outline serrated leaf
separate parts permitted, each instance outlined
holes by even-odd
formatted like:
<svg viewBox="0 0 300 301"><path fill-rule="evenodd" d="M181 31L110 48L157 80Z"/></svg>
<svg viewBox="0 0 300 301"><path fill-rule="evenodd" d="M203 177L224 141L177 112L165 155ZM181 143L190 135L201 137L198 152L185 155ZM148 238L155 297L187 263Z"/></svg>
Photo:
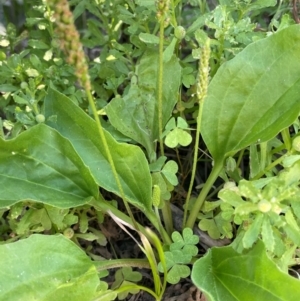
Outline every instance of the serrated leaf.
<svg viewBox="0 0 300 301"><path fill-rule="evenodd" d="M11 301L20 300L29 301L33 300L50 301L54 300L59 301L71 300L86 301L90 301L94 295L99 282L96 269L91 261L82 250L71 241L61 235L57 236L53 236L39 235L35 234L26 239L13 243L5 244L0 246L1 265L0 282L0 301Z"/></svg>
<svg viewBox="0 0 300 301"><path fill-rule="evenodd" d="M107 159L104 147L99 137L98 131L95 122L82 110L78 107L67 97L53 89L49 89L48 93L45 99L45 113L47 124L56 129L65 137L69 139L85 164L90 170L98 185L109 191L113 192L120 196L120 192ZM126 197L128 201L143 209L150 209L152 192L151 178L148 163L142 150L136 146L123 143L118 143L110 134L105 131L106 140L115 164L118 175ZM54 115L57 118L49 118Z"/></svg>
<svg viewBox="0 0 300 301"><path fill-rule="evenodd" d="M15 203L24 200L30 200L44 203L61 208L75 207L86 203L93 197L97 197L98 193L98 188L89 170L84 164L70 142L55 130L43 124L39 124L24 132L12 140L2 140L0 137L0 177L2 188L0 198L0 207L10 206Z"/></svg>
<svg viewBox="0 0 300 301"><path fill-rule="evenodd" d="M295 228L287 224L283 226L283 228L287 235L287 237L293 241L296 245L300 245L300 234L298 230L295 230Z"/></svg>
<svg viewBox="0 0 300 301"><path fill-rule="evenodd" d="M264 216L262 215L264 214L257 214L254 221L246 231L242 240L244 248L250 248L257 240L261 231L261 228Z"/></svg>
<svg viewBox="0 0 300 301"><path fill-rule="evenodd" d="M238 193L229 189L223 189L218 193L218 197L223 201L226 203L227 203L234 207L239 207L240 205L244 205L245 201L237 194Z"/></svg>
<svg viewBox="0 0 300 301"><path fill-rule="evenodd" d="M258 198L258 196L260 192L252 183L251 181L243 180L242 179L239 183L239 191L243 197L249 198L253 200L259 199Z"/></svg>
<svg viewBox="0 0 300 301"><path fill-rule="evenodd" d="M268 217L266 216L265 216L263 221L261 229L262 239L268 251L274 252L275 244L275 240L272 226L270 221Z"/></svg>
<svg viewBox="0 0 300 301"><path fill-rule="evenodd" d="M267 255L262 242L258 242L253 249L242 254L237 253L231 246L210 249L204 257L196 261L193 267L191 277L194 284L212 301L237 300L249 301L253 300L253 295L258 300L287 301L298 301L300 294L300 284L298 280L282 272L276 265ZM281 285L273 285L277 283Z"/></svg>
<svg viewBox="0 0 300 301"><path fill-rule="evenodd" d="M300 234L300 229L296 220L291 210L287 210L289 211L285 212L285 219L288 225L292 227L294 230L299 232Z"/></svg>
<svg viewBox="0 0 300 301"><path fill-rule="evenodd" d="M266 141L274 137L278 132L292 124L297 117L300 110L299 94L300 84L300 65L299 54L297 50L300 46L300 25L293 25L274 34L269 37L250 44L233 59L225 63L221 66L209 85L207 97L204 104L203 113L202 134L204 141L215 161L222 162L224 158L258 141Z"/></svg>

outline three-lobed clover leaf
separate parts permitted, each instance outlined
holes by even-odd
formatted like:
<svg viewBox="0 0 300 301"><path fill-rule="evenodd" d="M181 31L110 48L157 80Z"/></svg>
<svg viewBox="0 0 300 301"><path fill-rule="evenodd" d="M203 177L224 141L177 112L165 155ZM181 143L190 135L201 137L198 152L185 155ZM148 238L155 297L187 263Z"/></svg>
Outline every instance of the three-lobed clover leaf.
<svg viewBox="0 0 300 301"><path fill-rule="evenodd" d="M160 196L161 200L169 200L171 196L170 191L174 190L174 186L178 184L178 179L176 175L176 174L178 170L178 166L176 162L172 160L168 161L165 165L164 163L166 159L164 156L159 158L156 162L152 163L150 167L153 172L151 176L152 176L152 182L153 186L157 185L159 187L160 191ZM160 204L163 205L163 203Z"/></svg>
<svg viewBox="0 0 300 301"><path fill-rule="evenodd" d="M162 173L170 183L171 184L174 186L178 184L178 179L176 175L176 174L178 171L178 166L176 162L172 160L171 160L166 163L161 172L163 172Z"/></svg>
<svg viewBox="0 0 300 301"><path fill-rule="evenodd" d="M119 288L123 286L132 285L137 282L139 282L142 278L141 272L134 271L133 272L131 267L124 267L116 271L115 276L115 281L112 286L112 290L113 289ZM130 291L126 291L118 293L118 299L121 300L125 299L129 293L133 294L137 294L139 291L138 287L137 289L131 289Z"/></svg>
<svg viewBox="0 0 300 301"><path fill-rule="evenodd" d="M173 148L177 147L179 145L186 146L190 144L192 140L192 137L187 131L189 128L187 123L183 118L179 117L177 119L177 126L174 118L171 118L170 120L167 124L165 128L165 133L164 131L163 136L166 136L165 141L165 143L168 147Z"/></svg>
<svg viewBox="0 0 300 301"><path fill-rule="evenodd" d="M192 257L197 255L198 251L197 247L195 246L199 241L199 237L193 234L192 230L189 228L184 228L182 235L176 231L172 233L172 238L173 242L170 246L170 250L165 252L164 252L168 273L167 277L167 281L172 284L177 284L180 280L180 278L184 278L188 277L190 273L190 269L187 264L191 263ZM161 273L163 270L161 263L159 263L158 268Z"/></svg>

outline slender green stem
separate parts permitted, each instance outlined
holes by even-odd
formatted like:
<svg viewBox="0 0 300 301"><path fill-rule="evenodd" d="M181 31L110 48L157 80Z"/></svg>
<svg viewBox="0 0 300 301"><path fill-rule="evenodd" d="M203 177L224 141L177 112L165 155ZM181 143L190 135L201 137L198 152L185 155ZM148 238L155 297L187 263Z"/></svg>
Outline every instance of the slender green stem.
<svg viewBox="0 0 300 301"><path fill-rule="evenodd" d="M154 297L156 301L160 301L161 299L160 297L156 295L153 291L146 287L139 285L135 284L137 285L130 285L122 286L115 291L117 293L119 293L129 291L129 292L133 290L142 290L147 292Z"/></svg>
<svg viewBox="0 0 300 301"><path fill-rule="evenodd" d="M260 164L262 169L264 169L266 167L267 155L267 142L264 142L260 143L260 158L261 156Z"/></svg>
<svg viewBox="0 0 300 301"><path fill-rule="evenodd" d="M292 146L291 139L290 135L289 128L285 128L285 129L281 131L281 136L282 134L283 141L287 150L290 151Z"/></svg>
<svg viewBox="0 0 300 301"><path fill-rule="evenodd" d="M203 107L204 101L200 101L199 106L199 108L197 120L197 125L195 142L194 151L193 161L191 177L189 187L187 194L184 211L183 224L184 225L185 225L187 217L188 208L192 190L194 183L198 159L198 152L200 136L201 126L202 115L203 111Z"/></svg>
<svg viewBox="0 0 300 301"><path fill-rule="evenodd" d="M101 140L103 144L107 158L111 168L120 193L120 195L123 201L128 214L130 217L132 221L134 226L137 227L137 224L135 220L131 210L126 200L125 194L123 189L117 172L115 166L113 159L111 155L105 135L104 131L99 118L93 97L90 91L91 90L85 90L88 98L89 103L93 113Z"/></svg>
<svg viewBox="0 0 300 301"><path fill-rule="evenodd" d="M242 149L239 154L237 162L237 166L240 166L241 162L242 161L245 150L246 149Z"/></svg>
<svg viewBox="0 0 300 301"><path fill-rule="evenodd" d="M166 244L171 244L172 242L169 234L165 229L160 226L160 220L158 220L155 213L153 212L147 212L145 213L147 217L150 221L153 226L159 231L162 238Z"/></svg>
<svg viewBox="0 0 300 301"><path fill-rule="evenodd" d="M160 155L163 156L164 154L164 145L162 136L163 130L163 62L164 40L164 24L165 18L164 13L160 19L159 40L159 53L158 76L157 89L158 111L158 121L159 135ZM165 204L162 210L162 214L166 229L169 235L173 232L173 226L172 215L170 206L169 202L165 202Z"/></svg>
<svg viewBox="0 0 300 301"><path fill-rule="evenodd" d="M217 161L213 167L213 168L199 195L193 207L187 220L186 227L193 228L194 225L196 221L198 214L201 209L204 202L210 190L221 171L223 167L223 161Z"/></svg>
<svg viewBox="0 0 300 301"><path fill-rule="evenodd" d="M95 261L93 262L96 267L97 271L112 269L122 267L128 267L145 268L150 269L150 265L147 259L136 259L130 258L128 259L115 259L109 260Z"/></svg>
<svg viewBox="0 0 300 301"><path fill-rule="evenodd" d="M160 155L163 156L164 154L164 146L162 137L163 129L163 125L162 121L163 117L162 109L163 105L163 61L164 41L164 18L162 17L160 21L159 42L159 55L158 76L157 92L158 108L158 119L159 137L160 151Z"/></svg>
<svg viewBox="0 0 300 301"><path fill-rule="evenodd" d="M141 235L140 236L140 237L144 247L144 250L143 250L148 260L149 264L151 268L154 285L156 294L159 295L161 294L161 290L162 286L161 287L161 282L159 274L158 266L153 250L152 246L151 246L149 241L145 236ZM152 240L153 242L153 237Z"/></svg>
<svg viewBox="0 0 300 301"><path fill-rule="evenodd" d="M167 283L167 273L168 273L167 269L166 260L163 248L161 242L157 236L151 229L147 228L146 230L151 238L152 238L152 242L156 249L162 266L163 268L164 278L162 286L160 290L160 294L158 294L160 297L161 299L165 291Z"/></svg>
<svg viewBox="0 0 300 301"><path fill-rule="evenodd" d="M164 207L161 209L162 215L164 222L166 230L169 236L170 236L173 231L173 225L172 214L170 205L170 201L165 201Z"/></svg>
<svg viewBox="0 0 300 301"><path fill-rule="evenodd" d="M274 161L270 164L263 170L256 175L256 176L251 179L253 180L257 180L261 178L266 172L271 170L274 167L282 162L285 157L284 155L278 158L278 159Z"/></svg>

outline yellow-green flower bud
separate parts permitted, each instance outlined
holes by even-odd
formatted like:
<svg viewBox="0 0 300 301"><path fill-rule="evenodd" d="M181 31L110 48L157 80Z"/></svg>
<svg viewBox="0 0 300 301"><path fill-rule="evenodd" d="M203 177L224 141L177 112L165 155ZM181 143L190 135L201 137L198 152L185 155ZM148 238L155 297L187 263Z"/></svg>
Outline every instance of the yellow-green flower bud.
<svg viewBox="0 0 300 301"><path fill-rule="evenodd" d="M37 123L41 123L45 122L45 116L42 114L38 114L38 116L37 114L35 118Z"/></svg>
<svg viewBox="0 0 300 301"><path fill-rule="evenodd" d="M177 26L174 31L174 33L175 37L179 40L181 40L185 37L186 33L185 29L181 26Z"/></svg>
<svg viewBox="0 0 300 301"><path fill-rule="evenodd" d="M270 202L264 199L262 200L258 203L258 208L261 212L265 213L269 212L272 208L272 206Z"/></svg>

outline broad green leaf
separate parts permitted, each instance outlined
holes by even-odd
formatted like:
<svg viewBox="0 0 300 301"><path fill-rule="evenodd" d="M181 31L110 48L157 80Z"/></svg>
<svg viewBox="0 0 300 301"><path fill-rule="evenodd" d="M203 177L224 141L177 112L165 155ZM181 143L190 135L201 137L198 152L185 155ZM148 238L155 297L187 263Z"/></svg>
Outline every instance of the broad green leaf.
<svg viewBox="0 0 300 301"><path fill-rule="evenodd" d="M89 168L97 184L107 190L119 195L120 193L116 183L110 166L107 159L105 150L98 133L95 121L88 116L85 112L78 107L67 97L53 89L49 89L47 97L45 99L45 113L48 125L56 129L71 142L80 157ZM151 205L151 178L147 161L145 155L139 147L123 143L118 143L110 134L105 131L106 140L112 156L126 197L128 201L143 209L149 209Z"/></svg>
<svg viewBox="0 0 300 301"><path fill-rule="evenodd" d="M99 282L96 268L91 261L82 250L71 241L61 235L55 236L37 235L35 234L26 239L17 242L6 244L0 246L0 255L1 259L0 268L0 301L14 301L18 300L27 301L37 300L42 301L64 301L68 300L77 301L90 301L94 295Z"/></svg>
<svg viewBox="0 0 300 301"><path fill-rule="evenodd" d="M85 204L92 197L97 197L98 193L98 188L89 170L84 164L69 141L63 137L55 130L41 123L22 133L16 138L12 140L2 140L0 137L0 180L1 184L0 207L10 206L17 202L25 200L30 200L44 203L61 208L65 208L74 207Z"/></svg>
<svg viewBox="0 0 300 301"><path fill-rule="evenodd" d="M204 104L203 112L202 135L209 150L216 161L221 162L226 157L258 141L266 141L275 136L278 132L292 124L297 117L300 110L300 98L299 94L300 84L300 57L298 49L300 48L300 25L293 25L274 34L269 37L251 44L238 54L235 58L221 66L209 85L207 97Z"/></svg>
<svg viewBox="0 0 300 301"><path fill-rule="evenodd" d="M132 81L129 92L121 98L114 98L106 107L107 114L111 123L117 130L141 144L146 148L150 162L155 158L155 141L159 139L158 120L158 112L157 93L156 88L157 84L158 56L157 52L147 51L142 58L136 69L137 80ZM163 116L162 125L165 126L171 115L173 108L177 101L179 88L181 81L181 68L177 59L174 55L167 63L164 63L163 78Z"/></svg>
<svg viewBox="0 0 300 301"><path fill-rule="evenodd" d="M268 258L262 242L258 242L252 249L241 254L237 253L231 246L210 249L204 257L196 261L193 267L192 274L192 280L196 286L208 296L210 301L252 301L255 295L255 300L290 301L298 301L300 297L300 284L299 280L295 279L279 270L275 263Z"/></svg>

